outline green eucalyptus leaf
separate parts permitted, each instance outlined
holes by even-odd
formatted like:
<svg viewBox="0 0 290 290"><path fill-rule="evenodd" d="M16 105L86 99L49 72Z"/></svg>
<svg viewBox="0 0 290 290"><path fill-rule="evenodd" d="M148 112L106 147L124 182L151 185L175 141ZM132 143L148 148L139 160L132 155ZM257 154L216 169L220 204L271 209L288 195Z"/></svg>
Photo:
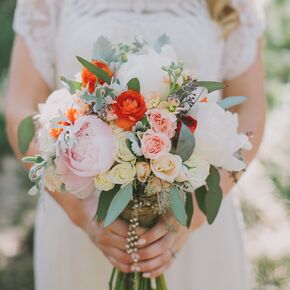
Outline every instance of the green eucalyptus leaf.
<svg viewBox="0 0 290 290"><path fill-rule="evenodd" d="M193 202L192 193L187 192L186 194L186 198L185 207L187 218L187 227L189 228L191 224L192 220L192 218L194 211Z"/></svg>
<svg viewBox="0 0 290 290"><path fill-rule="evenodd" d="M134 78L132 79L127 83L128 89L138 92L140 92L140 82L138 78Z"/></svg>
<svg viewBox="0 0 290 290"><path fill-rule="evenodd" d="M219 187L220 187L220 174L216 167L215 167L212 165L211 164L209 175L207 178L206 182L208 187L210 190L214 190Z"/></svg>
<svg viewBox="0 0 290 290"><path fill-rule="evenodd" d="M219 186L214 189L210 189L207 193L205 197L205 203L207 219L208 223L211 224L213 223L219 211L221 204L223 196L220 186Z"/></svg>
<svg viewBox="0 0 290 290"><path fill-rule="evenodd" d="M97 66L86 60L81 57L77 56L78 61L86 68L92 73L99 78L109 84L111 83L111 77L102 69Z"/></svg>
<svg viewBox="0 0 290 290"><path fill-rule="evenodd" d="M178 141L175 154L179 155L182 158L183 162L187 161L192 155L194 150L195 144L195 139L193 134L187 126L183 123L182 123Z"/></svg>
<svg viewBox="0 0 290 290"><path fill-rule="evenodd" d="M180 192L175 188L177 187L172 187L170 191L170 192L172 199L172 209L174 214L176 218L180 223L181 224L185 226L187 225L187 218L186 214L184 201L182 200Z"/></svg>
<svg viewBox="0 0 290 290"><path fill-rule="evenodd" d="M105 220L104 227L107 227L111 225L118 217L126 207L129 203L133 194L133 187L132 183L129 183L129 184L123 187L117 192L112 201L109 207Z"/></svg>
<svg viewBox="0 0 290 290"><path fill-rule="evenodd" d="M74 94L76 91L81 90L82 86L82 83L75 81L70 80L62 76L60 79L61 79L61 81L67 85L69 90L71 94Z"/></svg>
<svg viewBox="0 0 290 290"><path fill-rule="evenodd" d="M22 120L18 128L18 144L21 154L25 154L27 151L30 145L30 144L34 137L35 133L35 127L32 116L29 116Z"/></svg>
<svg viewBox="0 0 290 290"><path fill-rule="evenodd" d="M231 96L233 97L228 97L221 100L218 103L222 108L226 110L232 107L239 105L243 103L247 100L247 97L243 96Z"/></svg>
<svg viewBox="0 0 290 290"><path fill-rule="evenodd" d="M195 190L195 194L198 205L201 211L206 215L207 215L206 211L205 200L207 193L207 191L206 186L203 186Z"/></svg>
<svg viewBox="0 0 290 290"><path fill-rule="evenodd" d="M107 38L103 36L100 36L95 43L93 47L92 58L95 60L101 60L106 62L109 63L118 61L118 57L116 47L115 49L111 41Z"/></svg>
<svg viewBox="0 0 290 290"><path fill-rule="evenodd" d="M225 88L225 85L224 84L219 82L205 81L199 81L201 82L197 82L197 86L205 87L208 91L210 93L217 90L221 90Z"/></svg>
<svg viewBox="0 0 290 290"><path fill-rule="evenodd" d="M113 199L120 188L120 186L115 186L112 190L108 191L102 191L100 194L96 216L97 216L97 220L100 221L104 220L108 211L108 209Z"/></svg>

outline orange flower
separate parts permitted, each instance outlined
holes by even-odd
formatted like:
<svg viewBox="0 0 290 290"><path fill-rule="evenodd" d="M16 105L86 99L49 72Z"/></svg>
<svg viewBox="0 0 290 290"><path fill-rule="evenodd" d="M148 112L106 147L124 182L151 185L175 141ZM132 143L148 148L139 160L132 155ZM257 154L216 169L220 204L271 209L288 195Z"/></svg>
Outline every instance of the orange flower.
<svg viewBox="0 0 290 290"><path fill-rule="evenodd" d="M132 90L127 90L129 91L124 92L120 95L118 97L114 106L115 113L117 114L118 118L116 122L117 126L124 129L128 131L131 130L135 123L142 119L147 109L146 108L145 102L143 96L139 93Z"/></svg>
<svg viewBox="0 0 290 290"><path fill-rule="evenodd" d="M95 89L96 84L97 80L101 85L105 83L102 79L98 78L91 72L87 69L88 68L83 67L82 72L82 86L85 87L89 84L88 89L89 93L93 93ZM93 60L91 63L105 71L111 78L113 75L112 71L110 69L107 64L101 61Z"/></svg>
<svg viewBox="0 0 290 290"><path fill-rule="evenodd" d="M70 108L72 109L68 109L64 115L66 116L71 123L65 122L60 122L57 124L61 125L68 126L71 124L74 124L77 119L78 115L78 111L76 109ZM50 135L55 138L58 138L61 133L63 130L63 128L54 128L50 130Z"/></svg>

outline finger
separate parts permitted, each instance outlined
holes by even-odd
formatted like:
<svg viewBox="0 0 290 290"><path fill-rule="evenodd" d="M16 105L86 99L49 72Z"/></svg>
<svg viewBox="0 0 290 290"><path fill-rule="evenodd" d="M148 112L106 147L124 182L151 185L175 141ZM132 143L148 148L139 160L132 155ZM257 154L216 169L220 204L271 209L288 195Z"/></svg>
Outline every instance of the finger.
<svg viewBox="0 0 290 290"><path fill-rule="evenodd" d="M102 250L106 256L109 256L113 258L119 263L123 264L130 265L133 263L131 256L124 252L116 248L110 247L105 247L107 248L102 247Z"/></svg>
<svg viewBox="0 0 290 290"><path fill-rule="evenodd" d="M156 278L163 274L172 264L173 262L172 258L169 262L161 267L154 270L153 271L144 273L143 276L145 278Z"/></svg>
<svg viewBox="0 0 290 290"><path fill-rule="evenodd" d="M166 225L163 220L160 220L154 227L146 232L139 238L138 243L138 244L140 248L153 243L165 236L167 233L168 235L168 229Z"/></svg>
<svg viewBox="0 0 290 290"><path fill-rule="evenodd" d="M128 231L129 231L129 227L128 223L120 219L117 219L116 221L111 224L108 228L108 230L123 237L127 237Z"/></svg>
<svg viewBox="0 0 290 290"><path fill-rule="evenodd" d="M166 252L161 255L149 260L132 265L131 269L133 273L136 269L139 272L143 272L145 273L150 272L158 268L160 268L168 264L173 257L172 256L169 250L166 251Z"/></svg>
<svg viewBox="0 0 290 290"><path fill-rule="evenodd" d="M108 258L112 265L119 270L124 273L130 273L131 271L131 267L129 265L123 264L115 260L115 258L108 256Z"/></svg>
<svg viewBox="0 0 290 290"><path fill-rule="evenodd" d="M173 241L173 236L169 233L156 242L144 248L141 248L138 252L140 259L140 261L142 261L154 258L161 255L167 251L168 251L168 248L172 245Z"/></svg>
<svg viewBox="0 0 290 290"><path fill-rule="evenodd" d="M126 242L127 242L126 238L109 231L103 231L99 238L99 242L105 246L112 246L124 251L126 250Z"/></svg>

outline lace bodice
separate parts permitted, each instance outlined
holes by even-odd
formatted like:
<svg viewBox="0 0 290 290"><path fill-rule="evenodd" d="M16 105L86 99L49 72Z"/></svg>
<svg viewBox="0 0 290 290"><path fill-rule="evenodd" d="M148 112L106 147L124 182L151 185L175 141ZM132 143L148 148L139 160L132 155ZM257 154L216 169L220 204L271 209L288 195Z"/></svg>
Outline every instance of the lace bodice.
<svg viewBox="0 0 290 290"><path fill-rule="evenodd" d="M221 29L210 17L205 0L18 0L14 23L14 30L24 39L32 57L35 66L51 89L55 88L58 84L57 80L60 75L73 76L80 68L74 57L80 55L89 58L92 45L97 37L103 33L114 41L132 41L137 34L149 41L154 41L160 34L165 33L169 35L180 59L184 61L186 66L195 70L200 78L217 80L232 79L243 73L254 61L257 49L257 38L262 34L263 24L261 13L254 0L231 0L233 5L240 14L240 25L227 39L223 39Z"/></svg>

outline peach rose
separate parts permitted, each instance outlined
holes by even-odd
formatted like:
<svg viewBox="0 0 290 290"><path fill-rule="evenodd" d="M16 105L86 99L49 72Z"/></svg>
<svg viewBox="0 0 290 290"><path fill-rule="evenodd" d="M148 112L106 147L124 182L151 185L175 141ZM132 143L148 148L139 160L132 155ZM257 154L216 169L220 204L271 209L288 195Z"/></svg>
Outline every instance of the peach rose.
<svg viewBox="0 0 290 290"><path fill-rule="evenodd" d="M160 158L159 159L151 160L151 168L154 175L164 181L166 181L170 183L173 183L176 178L178 177L180 172L182 168L182 160L180 156L167 153L169 154L164 155Z"/></svg>
<svg viewBox="0 0 290 290"><path fill-rule="evenodd" d="M165 134L170 138L174 137L177 124L177 120L176 116L172 113L171 113L166 109L151 109L153 110L149 110L146 114L148 119L148 121L152 129L156 132L164 133Z"/></svg>
<svg viewBox="0 0 290 290"><path fill-rule="evenodd" d="M146 162L137 162L136 166L137 178L139 181L143 183L146 182L146 181L149 176L151 172L151 170L150 165Z"/></svg>
<svg viewBox="0 0 290 290"><path fill-rule="evenodd" d="M171 148L171 144L170 140L166 134L154 132L153 130L147 130L143 136L141 142L141 148L142 152L145 157L146 158L153 159L157 159L164 155L165 154L169 153Z"/></svg>

